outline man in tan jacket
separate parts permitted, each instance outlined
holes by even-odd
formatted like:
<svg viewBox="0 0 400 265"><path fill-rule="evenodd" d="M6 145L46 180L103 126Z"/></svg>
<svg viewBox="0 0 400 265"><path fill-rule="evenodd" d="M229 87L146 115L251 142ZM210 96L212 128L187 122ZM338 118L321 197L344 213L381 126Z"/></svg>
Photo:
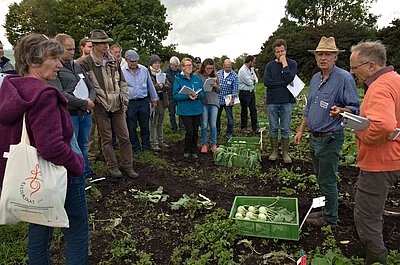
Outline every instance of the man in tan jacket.
<svg viewBox="0 0 400 265"><path fill-rule="evenodd" d="M89 56L87 56L81 61L81 65L96 90L95 113L98 129L100 133L102 150L109 172L113 178L122 177L122 173L119 168L112 145L112 131L113 129L120 143L121 161L121 169L129 178L137 178L138 174L132 169L132 148L130 143L128 130L127 128L125 111L127 110L128 100L128 91L126 83L119 64L116 59L109 51L109 47L108 43L112 41L104 31L100 30L93 30L88 41L92 42L93 48Z"/></svg>

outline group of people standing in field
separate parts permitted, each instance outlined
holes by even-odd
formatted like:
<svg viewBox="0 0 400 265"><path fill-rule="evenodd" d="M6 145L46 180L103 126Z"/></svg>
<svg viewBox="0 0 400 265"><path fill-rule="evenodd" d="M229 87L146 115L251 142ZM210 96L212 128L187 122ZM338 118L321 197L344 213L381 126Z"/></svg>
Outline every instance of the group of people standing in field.
<svg viewBox="0 0 400 265"><path fill-rule="evenodd" d="M111 181L117 181L124 175L130 178L139 178L132 165L132 157L148 151L158 152L169 146L164 140L163 123L168 108L171 130L184 132L185 136L182 159L198 159L198 134L200 126L201 153L215 152L218 136L221 132L221 113L225 110L227 121L225 140L234 135L233 107L239 98L241 106L240 130L249 134L248 115L250 111L250 126L254 134L259 134L255 94L255 88L258 78L254 68L255 58L249 54L237 74L232 68L232 62L227 58L223 63L223 69L217 71L212 59L170 57L168 68L162 71L160 56L150 55L147 67L139 63L140 55L131 48L122 55L122 48L117 44L108 47L113 40L103 30L92 30L90 37L80 40L82 56L74 61L75 40L67 34L58 34L53 40L42 34L31 34L20 39L15 49L16 70L5 57L0 43L0 71L10 74L4 78L0 91L0 116L1 152L8 152L10 145L18 143L21 136L22 119L25 114L27 130L32 144L43 158L55 164L64 166L68 172L68 188L65 206L70 222L70 228L62 230L67 242L67 264L87 264L89 234L85 192L85 179L95 179L96 175L89 166L97 128L101 152L107 166ZM329 225L333 227L338 225L338 192L336 178L340 153L344 140L341 113L348 112L368 118L372 124L365 130L356 132L356 143L359 148L358 164L361 170L356 187L354 219L361 241L367 250L366 265L377 261L386 264L387 253L382 236L382 214L389 189L400 177L400 137L390 139L395 130L400 127L400 77L391 66L386 66L386 48L379 42L363 42L352 47L350 61L350 73L334 65L340 52L333 37L322 37L316 49L309 51L314 54L319 71L311 79L302 122L294 138L294 143L301 143L306 126L310 132L310 152L321 193L327 198L323 211L310 214L306 222L316 226ZM276 59L268 63L263 74L263 80L267 90L267 103L271 149L268 159L275 162L278 158L281 144L283 163L293 163L289 153L291 115L296 100L287 87L294 81L297 70L297 62L286 57L287 43L279 38L271 46ZM49 250L52 228L33 224L29 225L29 264L50 264ZM365 84L365 96L360 108L355 81L352 74ZM3 181L6 158L0 160L0 185ZM118 139L121 157L118 162L115 153L115 139Z"/></svg>

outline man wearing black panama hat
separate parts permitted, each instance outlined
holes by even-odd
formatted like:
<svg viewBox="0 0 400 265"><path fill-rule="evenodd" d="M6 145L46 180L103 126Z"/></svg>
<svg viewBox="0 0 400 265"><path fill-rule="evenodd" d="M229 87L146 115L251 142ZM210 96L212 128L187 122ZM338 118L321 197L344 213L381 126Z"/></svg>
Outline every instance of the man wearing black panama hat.
<svg viewBox="0 0 400 265"><path fill-rule="evenodd" d="M137 179L138 175L132 168L132 149L129 137L125 115L128 104L128 88L120 66L117 60L109 51L109 42L114 41L102 30L93 30L88 41L92 42L93 48L89 56L87 56L81 61L81 65L87 74L96 91L95 111L94 111L101 140L102 152L106 162L109 171L114 180L122 176L112 145L112 131L113 129L120 143L121 161L121 168L128 177Z"/></svg>

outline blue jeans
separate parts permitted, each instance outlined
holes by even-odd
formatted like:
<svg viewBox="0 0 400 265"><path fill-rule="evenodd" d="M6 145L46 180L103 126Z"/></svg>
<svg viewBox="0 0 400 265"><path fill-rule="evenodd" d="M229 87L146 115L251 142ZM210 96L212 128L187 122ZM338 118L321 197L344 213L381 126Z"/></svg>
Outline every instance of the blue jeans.
<svg viewBox="0 0 400 265"><path fill-rule="evenodd" d="M207 104L203 106L202 122L201 127L201 140L203 145L207 144L208 136L207 132L208 124L210 124L210 132L211 140L210 138L211 145L216 145L217 135L217 131L216 124L218 112L218 107L215 105Z"/></svg>
<svg viewBox="0 0 400 265"><path fill-rule="evenodd" d="M310 153L313 163L314 172L317 177L318 182L321 194L326 197L326 201L323 213L325 221L326 222L331 225L336 225L338 217L338 193L336 176L338 169L339 159L339 155L341 151L344 140L344 133L342 132L338 135L330 135L319 137L310 136Z"/></svg>
<svg viewBox="0 0 400 265"><path fill-rule="evenodd" d="M222 112L223 109L225 109L226 114L228 122L227 124L226 137L227 140L231 138L233 135L234 124L233 111L233 107L231 106L221 105L218 111L216 126L217 124L217 129L218 135L221 131L221 124L220 119Z"/></svg>
<svg viewBox="0 0 400 265"><path fill-rule="evenodd" d="M73 177L67 192L64 206L69 220L69 228L60 228L63 234L66 242L66 265L84 265L88 264L88 254L89 232L87 206L85 192L85 185L84 176ZM30 265L51 265L50 252L50 247L52 239L52 235L54 228L46 226L34 224L29 224L28 237L28 257ZM74 136L71 142L71 147L76 153L81 154L77 143Z"/></svg>
<svg viewBox="0 0 400 265"><path fill-rule="evenodd" d="M127 112L127 122L131 144L134 152L138 153L142 151L150 151L150 133L149 129L150 109L150 105L148 99L144 99L140 101L129 100L129 103ZM138 124L140 126L141 142L143 143L140 143L137 132Z"/></svg>
<svg viewBox="0 0 400 265"><path fill-rule="evenodd" d="M292 103L285 103L283 104L268 104L269 131L271 138L278 138L279 129L281 133L281 138L290 138L290 126L292 111L294 104Z"/></svg>
<svg viewBox="0 0 400 265"><path fill-rule="evenodd" d="M82 152L85 162L84 176L89 176L92 172L92 171L90 167L88 156L88 149L90 134L92 123L92 117L90 114L88 115L71 116L72 121L74 129L75 136L80 150Z"/></svg>

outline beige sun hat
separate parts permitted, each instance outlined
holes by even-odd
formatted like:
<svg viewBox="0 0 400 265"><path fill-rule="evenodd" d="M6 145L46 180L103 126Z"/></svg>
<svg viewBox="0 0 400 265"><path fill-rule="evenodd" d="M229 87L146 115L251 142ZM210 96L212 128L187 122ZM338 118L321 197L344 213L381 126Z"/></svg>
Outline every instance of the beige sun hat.
<svg viewBox="0 0 400 265"><path fill-rule="evenodd" d="M108 37L108 35L104 32L106 31L100 30L93 30L90 34L90 38L86 40L93 43L108 43L112 41L113 41L113 39Z"/></svg>
<svg viewBox="0 0 400 265"><path fill-rule="evenodd" d="M323 36L320 41L316 49L314 50L307 50L310 52L332 52L343 52L346 50L339 50L336 45L334 37L330 37L328 38L324 36Z"/></svg>

